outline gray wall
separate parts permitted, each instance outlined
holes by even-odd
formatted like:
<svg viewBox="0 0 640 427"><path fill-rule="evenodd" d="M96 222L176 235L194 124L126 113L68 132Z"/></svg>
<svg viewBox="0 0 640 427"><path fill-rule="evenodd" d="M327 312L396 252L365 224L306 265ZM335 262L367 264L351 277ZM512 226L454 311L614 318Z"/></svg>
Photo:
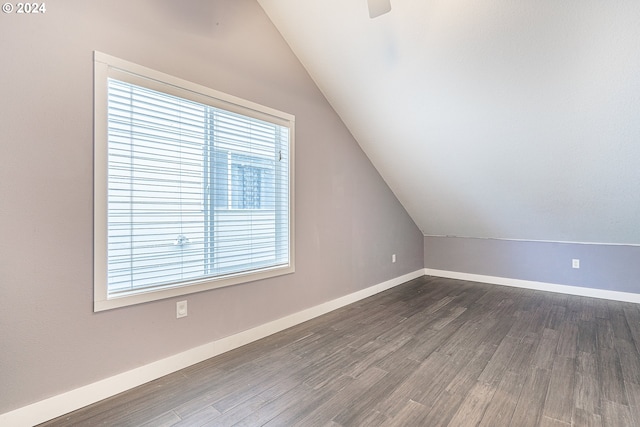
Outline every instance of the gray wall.
<svg viewBox="0 0 640 427"><path fill-rule="evenodd" d="M556 284L633 293L640 293L640 246L543 242L450 237L425 236L424 241L424 258L425 268L534 281ZM580 269L572 269L572 259L580 259Z"/></svg>
<svg viewBox="0 0 640 427"><path fill-rule="evenodd" d="M423 268L423 237L256 2L252 0L132 1L67 0L47 4L47 14L36 16L0 15L0 97L0 380L0 414L31 403L235 333L407 273ZM98 313L92 313L92 270L93 50L97 50L296 115L296 274L187 296L190 316L175 320L175 298ZM397 263L391 264L391 253L397 253Z"/></svg>

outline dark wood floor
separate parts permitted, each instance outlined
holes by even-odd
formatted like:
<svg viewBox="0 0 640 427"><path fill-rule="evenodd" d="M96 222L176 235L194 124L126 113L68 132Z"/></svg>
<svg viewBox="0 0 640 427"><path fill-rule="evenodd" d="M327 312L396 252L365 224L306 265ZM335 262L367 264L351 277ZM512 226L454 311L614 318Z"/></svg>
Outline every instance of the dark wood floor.
<svg viewBox="0 0 640 427"><path fill-rule="evenodd" d="M326 315L44 424L48 426L102 425L123 426L445 426L640 426L640 309L639 305L437 278L423 277Z"/></svg>

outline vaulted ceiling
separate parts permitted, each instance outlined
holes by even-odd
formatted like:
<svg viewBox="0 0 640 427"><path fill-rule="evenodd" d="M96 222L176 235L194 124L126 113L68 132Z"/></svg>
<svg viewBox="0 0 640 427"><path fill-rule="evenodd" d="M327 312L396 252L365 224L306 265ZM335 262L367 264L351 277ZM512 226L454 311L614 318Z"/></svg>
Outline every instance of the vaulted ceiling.
<svg viewBox="0 0 640 427"><path fill-rule="evenodd" d="M640 3L636 0L522 0L392 0L391 12L370 20L366 0L258 0L309 73L424 234L537 240L640 244Z"/></svg>

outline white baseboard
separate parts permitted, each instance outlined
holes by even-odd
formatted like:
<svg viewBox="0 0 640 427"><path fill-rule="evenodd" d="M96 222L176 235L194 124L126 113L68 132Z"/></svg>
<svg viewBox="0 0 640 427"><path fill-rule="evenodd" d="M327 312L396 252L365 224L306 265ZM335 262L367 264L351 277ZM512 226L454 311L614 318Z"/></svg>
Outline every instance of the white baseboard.
<svg viewBox="0 0 640 427"><path fill-rule="evenodd" d="M491 276L432 269L425 268L424 273L425 275L484 283L522 288L589 297L636 303L640 303L640 294L608 290L587 288L533 281Z"/></svg>
<svg viewBox="0 0 640 427"><path fill-rule="evenodd" d="M422 269L372 286L367 288L304 310L233 335L203 345L134 369L70 391L0 415L0 425L10 427L32 426L60 416L179 370L309 320L399 285L424 275L424 271Z"/></svg>

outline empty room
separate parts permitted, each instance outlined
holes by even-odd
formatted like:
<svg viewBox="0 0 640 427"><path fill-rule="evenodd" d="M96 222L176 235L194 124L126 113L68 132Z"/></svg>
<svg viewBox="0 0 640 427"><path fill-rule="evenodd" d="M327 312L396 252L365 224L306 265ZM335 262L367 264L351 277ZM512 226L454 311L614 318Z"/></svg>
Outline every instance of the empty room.
<svg viewBox="0 0 640 427"><path fill-rule="evenodd" d="M0 22L0 426L631 426L640 422L640 1L374 0L61 0L35 3L4 2Z"/></svg>

